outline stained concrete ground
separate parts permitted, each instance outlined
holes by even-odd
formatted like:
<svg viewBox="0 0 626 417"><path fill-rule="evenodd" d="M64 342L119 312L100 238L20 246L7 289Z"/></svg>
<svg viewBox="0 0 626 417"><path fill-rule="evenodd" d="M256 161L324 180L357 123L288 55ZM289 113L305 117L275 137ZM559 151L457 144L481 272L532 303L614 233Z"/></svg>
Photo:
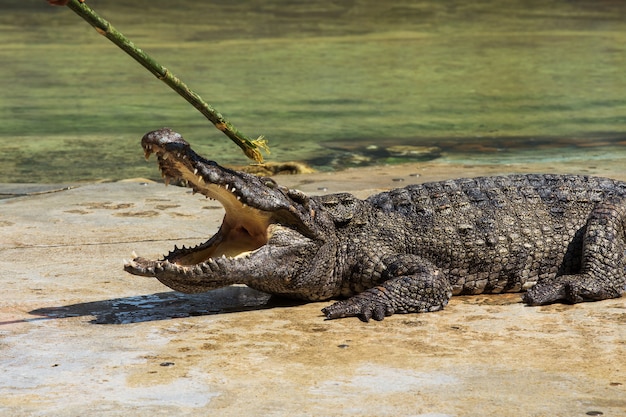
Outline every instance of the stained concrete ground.
<svg viewBox="0 0 626 417"><path fill-rule="evenodd" d="M2 185L0 191L7 198L0 201L0 271L3 295L0 301L0 414L4 416L153 416L157 415L274 416L626 416L626 298L577 305L523 306L518 294L486 296L455 297L444 311L418 315L396 315L379 322L363 323L356 319L325 321L320 311L329 302L302 304L276 300L240 285L197 295L179 294L151 279L131 276L122 270L122 261L134 250L145 256L158 256L175 244L200 243L218 228L222 213L218 204L179 188L139 180L130 182L49 186ZM279 182L312 193L351 191L363 196L379 190L429 180L473 175L548 170L599 174L626 179L619 165L588 169L583 166L450 166L432 163L277 178Z"/></svg>

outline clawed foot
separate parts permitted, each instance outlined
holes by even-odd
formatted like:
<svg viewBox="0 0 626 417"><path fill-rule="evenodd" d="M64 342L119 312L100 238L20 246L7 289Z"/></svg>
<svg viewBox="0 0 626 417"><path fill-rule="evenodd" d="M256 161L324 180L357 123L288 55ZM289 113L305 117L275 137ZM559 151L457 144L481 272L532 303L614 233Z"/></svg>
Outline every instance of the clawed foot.
<svg viewBox="0 0 626 417"><path fill-rule="evenodd" d="M357 294L346 300L340 301L322 310L327 319L333 319L347 317L357 317L365 323L372 319L379 321L395 313L416 313L437 311L443 309L452 295L450 284L441 274L434 273L429 275L425 274L410 276L402 276L386 281L381 285Z"/></svg>
<svg viewBox="0 0 626 417"><path fill-rule="evenodd" d="M364 292L348 299L337 302L321 310L327 319L334 319L348 317L357 317L364 322L368 322L372 318L377 321L383 320L385 316L389 316L394 313L394 309L382 300L373 298L370 292Z"/></svg>
<svg viewBox="0 0 626 417"><path fill-rule="evenodd" d="M538 283L522 295L523 302L529 305L544 305L559 302L564 302L573 304L588 301L595 301L619 297L620 293L611 288L606 288L596 279L592 279L584 275L564 275L551 280L542 281Z"/></svg>

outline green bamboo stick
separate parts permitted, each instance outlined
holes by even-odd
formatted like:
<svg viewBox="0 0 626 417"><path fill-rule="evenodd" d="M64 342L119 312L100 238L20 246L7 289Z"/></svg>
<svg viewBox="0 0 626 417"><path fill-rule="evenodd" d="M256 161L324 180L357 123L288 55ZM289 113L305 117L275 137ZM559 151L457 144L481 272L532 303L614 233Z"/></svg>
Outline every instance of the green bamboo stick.
<svg viewBox="0 0 626 417"><path fill-rule="evenodd" d="M260 163L264 160L259 148L269 152L266 140L261 136L253 141L239 131L211 106L207 103L196 93L191 90L177 77L142 50L136 46L121 33L114 28L109 22L102 18L92 9L83 2L85 0L53 1L48 1L53 4L64 4L94 27L98 33L104 36L124 51L189 102L220 130L240 147L247 157Z"/></svg>

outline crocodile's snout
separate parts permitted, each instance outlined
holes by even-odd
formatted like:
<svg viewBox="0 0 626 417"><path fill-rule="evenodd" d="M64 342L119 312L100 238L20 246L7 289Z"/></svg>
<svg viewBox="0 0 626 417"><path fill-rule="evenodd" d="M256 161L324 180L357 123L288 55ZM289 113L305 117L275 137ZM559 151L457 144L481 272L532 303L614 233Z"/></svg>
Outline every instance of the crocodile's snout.
<svg viewBox="0 0 626 417"><path fill-rule="evenodd" d="M141 143L146 159L148 159L150 155L156 151L155 147L167 152L188 153L191 149L190 144L178 133L168 128L163 128L158 130L150 132L143 136Z"/></svg>

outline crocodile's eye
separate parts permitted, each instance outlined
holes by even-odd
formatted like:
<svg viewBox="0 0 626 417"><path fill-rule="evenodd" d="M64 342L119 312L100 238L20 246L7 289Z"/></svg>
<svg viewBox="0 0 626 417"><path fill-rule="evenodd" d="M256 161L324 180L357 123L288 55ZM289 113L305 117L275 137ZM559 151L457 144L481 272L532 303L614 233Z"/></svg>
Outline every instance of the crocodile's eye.
<svg viewBox="0 0 626 417"><path fill-rule="evenodd" d="M306 194L299 190L295 189L289 189L287 194L290 198L296 202L301 204L305 204L309 201L309 197Z"/></svg>
<svg viewBox="0 0 626 417"><path fill-rule="evenodd" d="M264 177L260 179L266 187L273 189L275 189L278 185L273 179L266 177Z"/></svg>

